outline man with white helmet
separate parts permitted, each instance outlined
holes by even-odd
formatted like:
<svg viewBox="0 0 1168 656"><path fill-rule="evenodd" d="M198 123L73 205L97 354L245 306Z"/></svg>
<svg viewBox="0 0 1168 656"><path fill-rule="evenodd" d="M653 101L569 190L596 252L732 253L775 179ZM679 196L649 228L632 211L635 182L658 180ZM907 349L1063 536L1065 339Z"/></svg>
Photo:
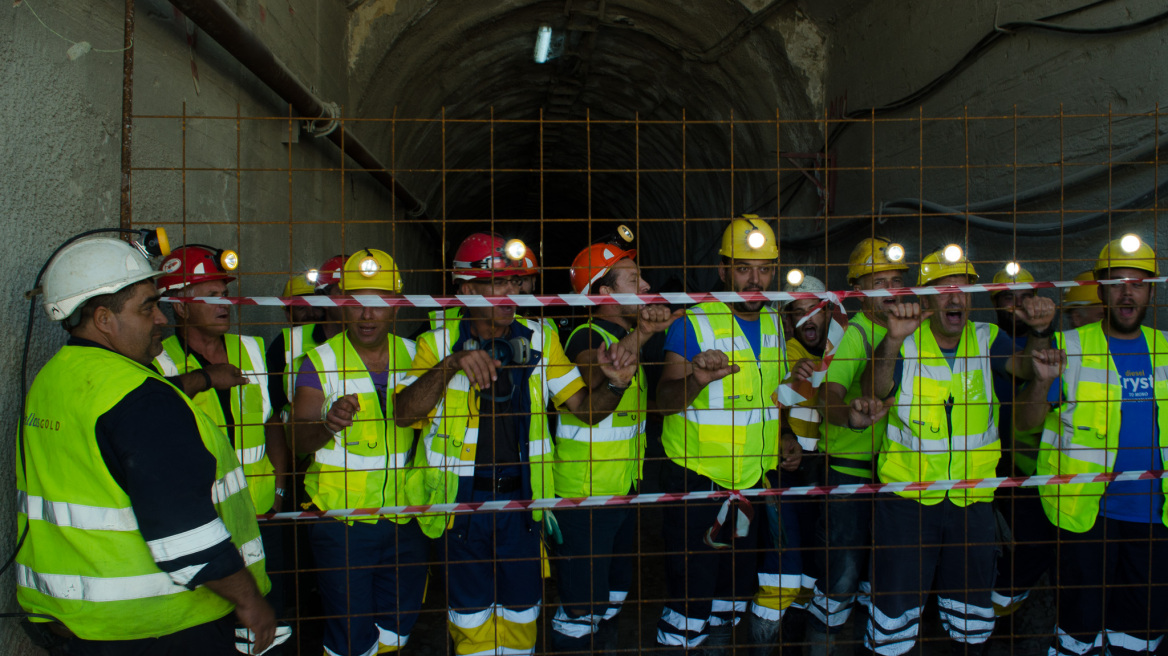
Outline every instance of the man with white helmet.
<svg viewBox="0 0 1168 656"><path fill-rule="evenodd" d="M879 450L887 425L882 403L863 395L861 378L875 344L883 340L888 308L896 303L895 297L864 296L861 301L862 312L852 315L819 391L824 420L820 422L820 449L826 456L826 485L870 484L873 479L873 455ZM858 594L867 589L872 500L846 496L829 500L818 521L817 534L825 548L818 566L820 576L816 582L805 637L808 656L826 656L833 653L837 636L847 622ZM847 275L848 282L855 291L882 291L904 287L907 267L904 247L882 236L862 239L850 253Z"/></svg>
<svg viewBox="0 0 1168 656"><path fill-rule="evenodd" d="M752 605L751 641L754 646L753 653L765 656L773 651L780 638L781 621L789 608L802 609L811 596L815 580L808 555L814 542L815 519L822 506L822 500L788 498L780 500L772 498L767 500L767 530L760 535L762 550L759 566L759 590ZM804 366L818 366L823 357L831 315L830 306L810 314L820 302L820 297L780 302L779 308L791 332L786 342L787 364L792 371ZM822 475L812 469L818 459L808 456L818 449L820 419L818 389L814 389L808 399L783 411L787 424L802 448L804 456L799 468L783 480L783 486L800 486L817 484ZM824 281L792 268L787 274L783 292L826 292Z"/></svg>
<svg viewBox="0 0 1168 656"><path fill-rule="evenodd" d="M1001 455L998 410L992 379L995 370L1029 380L1035 374L1030 352L1049 343L1054 302L1041 297L1026 298L1014 311L1031 332L1026 353L1016 355L1013 342L995 325L969 321L972 304L970 293L950 291L922 296L922 303L899 302L888 309L887 333L875 348L862 379L865 395L891 400L887 431L875 467L882 483L992 478ZM877 497L873 514L874 544L871 612L864 646L883 656L900 656L915 645L924 606L930 592L936 588L942 625L954 641L983 650L995 625L991 594L994 581L997 525L992 506L993 488L907 490ZM975 284L978 275L960 247L952 244L923 258L918 277L919 287Z"/></svg>
<svg viewBox="0 0 1168 656"><path fill-rule="evenodd" d="M1154 284L1143 279L1159 276L1158 260L1151 246L1132 233L1104 245L1093 271L1098 281L1115 281L1096 288L1105 309L1105 320L1058 334L1056 355L1039 371L1033 403L1022 408L1016 419L1021 428L1044 427L1036 474L1063 476L1131 471L1163 470L1168 441L1168 333L1144 325L1149 308L1155 307ZM1054 656L1130 655L1155 653L1161 647L1168 619L1168 478L1041 486L1039 490L1045 514L1057 528L1056 636L1048 653Z"/></svg>
<svg viewBox="0 0 1168 656"><path fill-rule="evenodd" d="M798 467L802 452L794 435L782 423L775 394L789 372L783 331L778 314L758 299L730 304L715 301L695 305L667 332L665 365L657 395L659 409L665 416L662 443L669 460L663 464L662 484L666 491L737 490L767 485L765 474L780 467L791 472ZM672 552L666 555L667 600L658 623L657 643L678 650L729 645L733 628L746 613L746 606L758 587L758 536L764 513L754 513L754 521L738 521L748 513L749 502L740 499L724 523L718 522L721 502L696 501L664 507L664 537ZM779 254L773 230L764 219L751 216L733 220L723 233L718 271L727 292L767 291L774 282ZM755 612L750 622L766 619Z"/></svg>
<svg viewBox="0 0 1168 656"><path fill-rule="evenodd" d="M276 627L273 611L261 596L269 587L255 510L234 451L221 430L200 409L149 365L161 349L161 332L167 321L159 308L154 279L160 275L137 249L117 239L91 238L68 244L51 260L44 277L45 310L70 333L70 339L39 372L28 393L17 467L18 522L28 535L16 558L17 599L34 623L59 641L57 654L236 654L232 613L254 633L256 653L272 642Z"/></svg>
<svg viewBox="0 0 1168 656"><path fill-rule="evenodd" d="M294 448L297 452L314 454L303 484L314 506L324 511L407 505L406 474L416 447L414 430L393 425L392 389L408 372L416 349L413 341L392 334L398 306L376 307L363 305L342 307L344 331L307 353L298 370L296 383ZM326 619L324 646L327 656L349 656L395 651L407 645L423 597L428 542L411 515L363 516L314 521L310 536ZM404 284L392 256L378 249L361 249L346 261L336 293L357 296L399 296Z"/></svg>

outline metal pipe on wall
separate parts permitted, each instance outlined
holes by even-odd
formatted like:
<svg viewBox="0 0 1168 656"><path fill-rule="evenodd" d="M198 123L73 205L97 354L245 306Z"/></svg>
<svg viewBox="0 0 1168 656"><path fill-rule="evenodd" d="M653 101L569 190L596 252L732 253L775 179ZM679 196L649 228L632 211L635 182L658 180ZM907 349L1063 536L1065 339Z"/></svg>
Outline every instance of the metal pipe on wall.
<svg viewBox="0 0 1168 656"><path fill-rule="evenodd" d="M121 129L121 170L120 193L120 228L127 229L132 228L131 187L131 170L133 90L134 56L133 38L134 34L134 0L126 0L125 17L124 22L123 83Z"/></svg>
<svg viewBox="0 0 1168 656"><path fill-rule="evenodd" d="M328 118L328 104L320 99L290 71L261 40L245 26L231 10L218 0L171 0L173 5L290 105L302 116ZM334 130L326 136L367 172L392 192L410 217L425 218L426 205L388 173L385 166L348 130Z"/></svg>

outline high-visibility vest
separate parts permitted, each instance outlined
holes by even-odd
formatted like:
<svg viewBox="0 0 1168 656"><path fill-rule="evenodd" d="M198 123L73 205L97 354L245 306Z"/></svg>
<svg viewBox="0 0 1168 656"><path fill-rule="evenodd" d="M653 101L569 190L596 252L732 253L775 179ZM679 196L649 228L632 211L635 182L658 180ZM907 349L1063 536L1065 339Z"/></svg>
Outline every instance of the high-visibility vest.
<svg viewBox="0 0 1168 656"><path fill-rule="evenodd" d="M901 348L902 372L877 469L881 482L910 482L993 477L1001 454L997 419L998 407L992 381L990 348L998 334L998 327L990 324L967 322L960 339L952 370L932 333L930 319L905 340ZM914 491L897 492L902 497L919 500L923 505L935 505L948 497L955 505L966 506L972 503L992 501L994 489L970 489L966 490ZM946 407L951 401L951 410L947 417Z"/></svg>
<svg viewBox="0 0 1168 656"><path fill-rule="evenodd" d="M828 462L831 468L842 473L865 478L872 478L872 461L874 454L880 451L888 424L887 415L872 426L855 430L842 426L833 425L825 421L820 424L821 450L828 454ZM865 315L861 313L850 319L847 331L858 333L864 348L864 353L836 353L834 362L842 357L862 357L866 361L871 360L874 344L878 344L885 336L887 329L874 323ZM862 395L862 374L866 365L861 364L857 374L847 387L844 399L846 405Z"/></svg>
<svg viewBox="0 0 1168 656"><path fill-rule="evenodd" d="M414 429L397 427L393 420L392 391L396 383L407 375L415 353L415 342L392 334L388 336L389 363L386 408L384 414L371 376L347 336L343 331L307 354L320 378L326 408L342 396L356 394L360 409L353 418L353 425L343 430L317 451L305 477L305 489L315 504L323 510L354 508L376 508L406 504L406 474L409 457L414 445ZM397 523L408 523L409 515L388 516ZM379 517L373 516L356 521L375 522Z"/></svg>
<svg viewBox="0 0 1168 656"><path fill-rule="evenodd" d="M1121 376L1110 353L1108 340L1099 321L1056 336L1057 346L1066 352L1067 364L1063 379L1063 403L1049 413L1046 419L1037 464L1037 473L1041 475L1065 475L1112 472L1117 456L1122 418L1122 399ZM1060 528L1074 532L1085 532L1093 526L1099 513L1100 501L1108 483L1043 485L1039 489L1045 511L1051 522ZM1165 332L1140 326L1148 346L1154 380L1154 395L1162 460L1168 463L1168 336ZM1161 490L1168 495L1168 479L1161 479ZM1165 504L1164 524L1168 525L1168 504Z"/></svg>
<svg viewBox="0 0 1168 656"><path fill-rule="evenodd" d="M284 348L285 375L284 386L287 397L290 401L295 395L295 377L306 354L320 345L313 336L317 324L305 324L301 325L283 328L282 332Z"/></svg>
<svg viewBox="0 0 1168 656"><path fill-rule="evenodd" d="M449 323L458 323L462 319L464 307L460 306L451 306L438 310L433 310L428 313L429 322L431 331L438 329ZM555 334L558 339L559 331L559 327L553 320L542 318L539 320L550 334ZM530 318L516 315L516 320L520 321L521 324L526 325L533 323Z"/></svg>
<svg viewBox="0 0 1168 656"><path fill-rule="evenodd" d="M440 504L468 500L472 489L477 449L480 416L477 410L477 396L473 394L469 378L460 370L448 383L428 425L424 430L420 447L426 461L409 473L410 492L415 504ZM529 479L532 499L554 497L553 460L553 446L547 420L546 408L548 400L554 396L545 377L545 363L541 357L528 379L528 391L530 398L530 421L527 439L520 442L527 449L518 454L524 461ZM440 328L423 334L420 338L440 362L452 353L453 346L458 342L461 322L449 321ZM425 535L438 538L454 521L454 514L437 513L417 516ZM516 318L531 331L531 350L543 353L546 336L542 322L527 322ZM533 512L536 521L542 520L542 511Z"/></svg>
<svg viewBox="0 0 1168 656"><path fill-rule="evenodd" d="M686 320L690 323L700 351L719 350L727 355L731 364L738 364L740 371L707 385L684 412L665 416L662 439L665 453L676 463L709 478L724 489L741 489L751 487L761 479L764 473L778 467L780 422L779 409L772 396L789 371L783 332L777 313L765 307L760 312L760 353L758 359L726 303L710 302L696 305L687 312Z"/></svg>
<svg viewBox="0 0 1168 656"><path fill-rule="evenodd" d="M594 426L588 425L569 412L560 413L556 436L554 474L556 495L565 498L599 495L627 494L633 484L642 478L643 459L646 447L646 413L648 394L643 367L639 366L617 406L609 416ZM580 325L569 336L568 343L580 330L592 330L602 336L608 346L619 341L614 335L598 325L589 323Z"/></svg>
<svg viewBox="0 0 1168 656"><path fill-rule="evenodd" d="M814 388L810 397L796 405L788 409L788 423L792 432L806 451L817 451L823 417L819 410L819 388ZM822 356L816 356L809 352L804 345L794 338L789 338L786 343L788 358L788 365L792 366L802 359L809 359L814 365L818 366L822 360Z"/></svg>
<svg viewBox="0 0 1168 656"><path fill-rule="evenodd" d="M233 603L202 586L190 591L156 566L154 554L164 561L211 547L229 535L263 594L270 588L255 510L246 488L244 473L221 429L176 389L193 414L204 446L216 460L214 484L204 491L222 523L208 524L198 530L147 543L140 531L129 497L107 469L96 439L97 420L150 378L162 380L153 370L109 350L85 346L64 346L39 372L28 394L24 424L27 480L17 453L18 531L28 524L28 536L16 559L17 598L25 612L54 616L79 637L88 640L129 640L162 636L221 618L233 610ZM166 428L160 427L159 448L166 449Z"/></svg>
<svg viewBox="0 0 1168 656"><path fill-rule="evenodd" d="M248 478L248 485L255 507L261 512L269 512L274 502L275 479L274 469L266 453L266 441L264 423L273 415L269 395L263 339L256 337L224 334L224 340L229 363L239 368L248 380L246 384L234 387L229 391L231 411L233 417L234 448ZM154 361L155 366L166 378L202 369L194 353L184 353L183 346L176 335L163 340L163 351ZM216 389L203 391L192 398L193 402L219 426L226 429L227 423Z"/></svg>

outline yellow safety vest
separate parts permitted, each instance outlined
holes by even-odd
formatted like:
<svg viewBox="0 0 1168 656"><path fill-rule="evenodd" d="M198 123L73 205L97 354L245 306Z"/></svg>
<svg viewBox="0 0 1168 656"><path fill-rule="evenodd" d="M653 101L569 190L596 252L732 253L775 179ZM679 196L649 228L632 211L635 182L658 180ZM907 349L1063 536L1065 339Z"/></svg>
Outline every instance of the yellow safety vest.
<svg viewBox="0 0 1168 656"><path fill-rule="evenodd" d="M910 482L993 477L1001 454L998 430L998 406L992 383L990 348L998 333L998 326L967 321L958 345L954 365L950 368L932 332L930 319L903 343L900 353L903 364L894 406L890 413L885 442L877 463L878 474L882 482ZM966 506L972 503L993 501L994 489L972 489L966 490L897 492L904 498L916 499L925 505L935 505L947 497L957 506ZM952 399L950 415L945 410Z"/></svg>
<svg viewBox="0 0 1168 656"><path fill-rule="evenodd" d="M414 429L397 427L393 421L392 391L397 382L406 375L415 354L415 342L392 334L388 336L389 368L386 409L384 414L371 376L347 336L347 332L342 332L306 354L319 374L326 408L342 396L356 393L360 409L353 419L353 425L343 430L317 451L305 477L305 489L315 504L323 510L354 508L376 508L407 504L406 485L407 460L414 445ZM398 523L408 523L409 515L385 516ZM372 516L354 521L375 522L379 517Z"/></svg>
<svg viewBox="0 0 1168 656"><path fill-rule="evenodd" d="M646 448L646 412L648 396L643 367L638 366L637 371L617 406L611 414L595 426L588 425L570 413L564 412L559 415L556 437L554 473L556 496L566 498L600 495L628 494L633 484L642 478L643 460ZM568 342L579 330L594 330L610 345L618 341L616 337L602 327L589 323L577 327L569 336Z"/></svg>
<svg viewBox="0 0 1168 656"><path fill-rule="evenodd" d="M1063 404L1049 413L1046 419L1037 464L1038 475L1065 475L1112 472L1117 455L1122 417L1122 401L1121 376L1110 354L1108 340L1099 321L1056 336L1057 345L1066 351L1067 365L1063 380ZM1106 483L1039 486L1042 503L1049 520L1060 528L1074 532L1086 532L1095 524ZM1154 378L1154 394L1162 459L1168 463L1168 334L1142 326L1141 330L1148 345ZM1168 495L1168 479L1161 479L1161 490ZM1164 524L1168 526L1168 504L1165 504Z"/></svg>
<svg viewBox="0 0 1168 656"><path fill-rule="evenodd" d="M229 363L239 368L249 383L232 388L229 393L233 420L234 446L238 459L243 464L253 502L260 512L267 512L273 507L275 484L274 469L266 453L266 441L264 423L273 415L267 383L267 375L263 339L256 337L225 334L224 339ZM178 337L173 335L163 341L163 351L154 361L155 367L167 378L202 369L194 353L185 353ZM219 426L226 429L227 421L222 409L217 391L212 389L196 394L192 401Z"/></svg>
<svg viewBox="0 0 1168 656"><path fill-rule="evenodd" d="M780 420L779 409L772 397L789 371L782 327L777 314L765 306L760 313L761 331L760 355L758 359L726 303L710 302L694 306L687 313L686 320L690 322L700 350L719 350L727 355L731 364L739 365L740 371L706 386L683 413L675 413L665 417L662 440L666 454L676 463L709 478L724 489L747 489L759 482L765 472L778 467Z"/></svg>
<svg viewBox="0 0 1168 656"><path fill-rule="evenodd" d="M806 452L817 450L820 436L820 429L823 422L823 417L819 410L819 388L815 388L809 398L788 410L788 425ZM818 366L823 357L813 355L795 338L791 338L786 341L789 366L796 363L801 359L808 359Z"/></svg>
<svg viewBox="0 0 1168 656"><path fill-rule="evenodd" d="M304 325L283 328L282 332L284 348L285 373L284 384L286 395L289 400L293 399L295 392L295 376L306 354L320 345L313 337L317 324L306 324Z"/></svg>
<svg viewBox="0 0 1168 656"><path fill-rule="evenodd" d="M26 612L54 616L79 637L88 640L130 640L162 636L218 619L233 611L233 604L204 586L189 590L157 567L149 545L140 532L130 499L105 466L96 438L96 421L149 378L161 379L154 371L110 350L86 346L64 346L39 372L27 396L25 427L26 481L17 453L18 531L28 524L28 538L17 555L15 569L18 602ZM216 459L216 482L205 492L263 594L271 587L264 568L264 552L244 473L223 432L176 389L193 413L204 446Z"/></svg>
<svg viewBox="0 0 1168 656"><path fill-rule="evenodd" d="M429 424L423 431L421 449L425 462L409 474L410 493L416 504L437 504L452 503L469 496L473 483L480 417L477 411L477 395L472 393L469 378L460 370L448 383ZM552 498L554 494L553 471L553 446L547 422L546 405L552 395L544 376L544 362L540 361L527 381L531 412L526 455L529 469L532 498ZM452 353L453 345L458 341L460 322L449 321L441 328L423 334L420 338L440 362ZM419 523L426 535L437 539L453 522L454 514L437 513L418 516ZM531 331L531 350L544 352L545 335L542 323L524 322ZM542 510L533 513L537 521L542 518Z"/></svg>

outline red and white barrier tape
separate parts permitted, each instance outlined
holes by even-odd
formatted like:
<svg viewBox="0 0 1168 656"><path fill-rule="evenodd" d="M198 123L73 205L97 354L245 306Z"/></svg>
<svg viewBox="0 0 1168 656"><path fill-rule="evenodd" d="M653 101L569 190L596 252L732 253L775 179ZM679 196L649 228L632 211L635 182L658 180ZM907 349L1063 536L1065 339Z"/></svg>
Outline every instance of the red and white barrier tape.
<svg viewBox="0 0 1168 656"><path fill-rule="evenodd" d="M285 297L260 296L240 297L163 297L162 301L220 305L340 307L349 306L384 307L399 306L427 308L512 306L519 307L574 306L660 304L693 304L714 301L733 303L757 301L792 301L813 298L819 299L872 297L876 298L931 295L962 292L986 292L1118 284L1141 279L1115 279L1099 281L1047 281L1023 283L999 283L817 292L728 292L594 295L570 294L542 295L513 295L494 297L467 295L444 297L408 294L394 297L371 295L347 296L307 296ZM1168 276L1142 279L1150 283L1168 282Z"/></svg>
<svg viewBox="0 0 1168 656"><path fill-rule="evenodd" d="M581 508L600 506L639 505L702 500L721 501L731 498L831 496L921 491L938 491L958 489L992 489L1161 479L1168 476L1168 472L1160 469L1109 473L950 480L928 482L855 484L831 486L808 486L784 488L657 493L629 495L613 495L578 498L560 498L397 506L379 508L284 512L258 516L262 521L352 517L357 518L386 515L414 515L432 513L464 513L498 511Z"/></svg>

